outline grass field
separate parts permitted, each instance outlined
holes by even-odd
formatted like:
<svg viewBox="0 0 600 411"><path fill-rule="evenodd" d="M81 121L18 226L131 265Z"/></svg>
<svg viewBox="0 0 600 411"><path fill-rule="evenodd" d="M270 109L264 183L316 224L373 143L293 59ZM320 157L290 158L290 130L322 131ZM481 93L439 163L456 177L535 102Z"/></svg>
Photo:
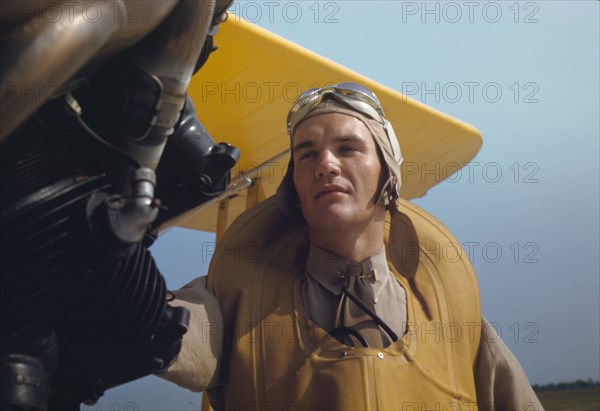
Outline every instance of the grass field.
<svg viewBox="0 0 600 411"><path fill-rule="evenodd" d="M559 390L536 392L545 409L549 411L561 410L566 411L600 411L600 387L590 387L588 388L583 388Z"/></svg>

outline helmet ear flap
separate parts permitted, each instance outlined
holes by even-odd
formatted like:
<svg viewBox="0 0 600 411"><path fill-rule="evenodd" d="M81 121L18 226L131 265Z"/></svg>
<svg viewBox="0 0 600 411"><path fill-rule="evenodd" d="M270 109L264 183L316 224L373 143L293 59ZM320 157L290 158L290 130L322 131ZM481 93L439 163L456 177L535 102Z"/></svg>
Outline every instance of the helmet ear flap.
<svg viewBox="0 0 600 411"><path fill-rule="evenodd" d="M383 185L380 191L376 204L381 204L385 205L387 209L392 202L394 202L400 198L398 185L396 177L391 172L388 167L388 172L389 176Z"/></svg>
<svg viewBox="0 0 600 411"><path fill-rule="evenodd" d="M403 157L401 153L400 146L391 123L386 119L384 125L384 130L386 131L390 144L394 159L398 165L401 165L403 161Z"/></svg>
<svg viewBox="0 0 600 411"><path fill-rule="evenodd" d="M287 216L299 216L300 214L299 200L294 185L294 176L295 170L292 157L290 160L287 169L282 181L278 187L275 195L277 204L280 211Z"/></svg>
<svg viewBox="0 0 600 411"><path fill-rule="evenodd" d="M389 194L392 200L397 200L400 198L399 185L396 176L392 176L392 183L389 188Z"/></svg>
<svg viewBox="0 0 600 411"><path fill-rule="evenodd" d="M391 180L387 188L390 200L391 201L396 201L400 199L401 173L400 168L403 162L403 158L398 140L396 136L393 128L390 122L386 118L384 126L384 129L387 135L389 141L393 159L388 158L390 162L386 161L388 168L389 175ZM393 163L393 165L389 163Z"/></svg>

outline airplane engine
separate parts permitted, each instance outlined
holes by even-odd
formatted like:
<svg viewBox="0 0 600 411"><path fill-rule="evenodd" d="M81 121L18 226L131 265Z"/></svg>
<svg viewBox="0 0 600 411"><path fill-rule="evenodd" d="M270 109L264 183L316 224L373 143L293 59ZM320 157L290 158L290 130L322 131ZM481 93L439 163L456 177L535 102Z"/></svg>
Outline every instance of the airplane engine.
<svg viewBox="0 0 600 411"><path fill-rule="evenodd" d="M0 41L2 48L2 104L0 108L0 378L0 408L8 410L78 410L81 402L95 403L107 389L165 369L176 359L190 317L187 309L168 306L169 292L148 248L153 243L162 225L223 192L229 183L229 172L239 157L239 150L225 143L216 144L197 119L195 107L185 93L193 73L200 68L212 50L212 36L230 1L202 1L128 2L147 12L139 22L114 27L114 19L107 20L104 32L96 26L81 28L83 19L73 19L80 26L33 21L23 13L4 13ZM52 94L41 98L22 97L18 87L37 83L43 87L49 84L57 85ZM69 31L63 39L74 43L39 46L51 32L59 37ZM65 77L62 59L52 59L52 54L87 57L71 60ZM89 45L96 51L80 50L80 35L101 43ZM120 1L100 2L100 6L124 5Z"/></svg>

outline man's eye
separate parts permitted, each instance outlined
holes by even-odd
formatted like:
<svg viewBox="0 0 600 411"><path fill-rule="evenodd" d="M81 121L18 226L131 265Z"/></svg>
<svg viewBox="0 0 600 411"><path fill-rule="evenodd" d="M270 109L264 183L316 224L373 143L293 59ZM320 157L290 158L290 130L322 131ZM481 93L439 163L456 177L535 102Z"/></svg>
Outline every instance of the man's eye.
<svg viewBox="0 0 600 411"><path fill-rule="evenodd" d="M299 156L299 160L309 159L310 158L314 158L316 156L316 152L305 152Z"/></svg>

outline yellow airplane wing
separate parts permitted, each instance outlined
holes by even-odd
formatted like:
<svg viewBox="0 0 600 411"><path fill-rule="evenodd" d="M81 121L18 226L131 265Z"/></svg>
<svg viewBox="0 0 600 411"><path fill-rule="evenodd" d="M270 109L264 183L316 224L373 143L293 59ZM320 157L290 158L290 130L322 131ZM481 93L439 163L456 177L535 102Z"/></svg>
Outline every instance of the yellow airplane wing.
<svg viewBox="0 0 600 411"><path fill-rule="evenodd" d="M481 135L475 128L407 97L385 86L318 55L234 15L230 15L228 20L221 25L215 40L218 50L212 54L207 63L192 80L189 93L195 103L199 118L216 141L225 141L239 148L241 152L240 160L232 172L232 183L229 190L221 196L182 217L176 224L184 227L210 231L220 231L247 207L274 193L284 174L289 157L289 142L285 123L288 110L300 93L310 88L350 81L363 83L375 92L395 130L404 156L401 196L406 199L423 196L427 190L456 171L475 156L482 144Z"/></svg>

